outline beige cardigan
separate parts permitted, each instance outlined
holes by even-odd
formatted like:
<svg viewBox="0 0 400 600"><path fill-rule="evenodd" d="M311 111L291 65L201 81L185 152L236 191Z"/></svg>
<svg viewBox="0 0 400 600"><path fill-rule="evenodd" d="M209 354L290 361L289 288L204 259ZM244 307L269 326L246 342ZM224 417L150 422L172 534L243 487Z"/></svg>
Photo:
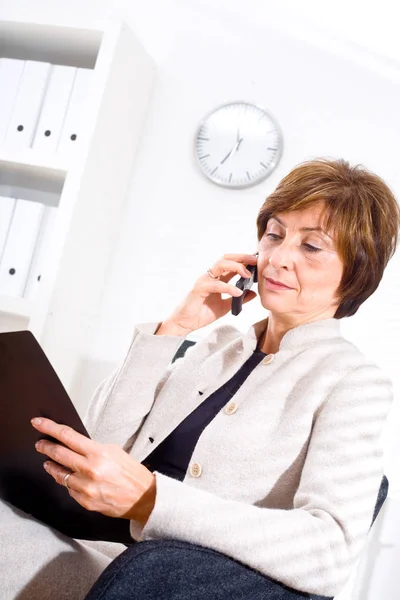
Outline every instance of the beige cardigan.
<svg viewBox="0 0 400 600"><path fill-rule="evenodd" d="M295 589L334 597L345 585L366 541L383 473L383 455L381 435L393 398L392 382L340 333L340 321L330 318L299 326L286 333L276 354L270 355L255 368L232 399L228 410L222 409L200 436L183 483L156 472L157 493L155 507L143 530L137 522L131 521L131 535L137 541L162 538L183 540L215 549ZM180 422L213 392L230 379L252 353L267 323L265 319L255 324L244 334L231 325L218 325L207 337L188 349L185 356L169 365L183 337L153 335L160 323L142 323L135 327L132 343L123 364L96 389L85 420L89 431L97 441L123 445L137 461L143 461Z"/></svg>

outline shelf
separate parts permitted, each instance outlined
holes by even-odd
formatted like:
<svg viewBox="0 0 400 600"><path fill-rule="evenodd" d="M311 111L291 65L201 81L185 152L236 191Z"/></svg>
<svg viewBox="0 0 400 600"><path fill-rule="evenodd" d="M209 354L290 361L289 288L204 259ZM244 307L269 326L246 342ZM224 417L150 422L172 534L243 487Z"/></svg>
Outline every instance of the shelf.
<svg viewBox="0 0 400 600"><path fill-rule="evenodd" d="M19 198L40 202L52 206L57 206L63 189L67 171L66 163L53 155L49 156L43 155L32 149L10 150L0 146L0 196Z"/></svg>
<svg viewBox="0 0 400 600"><path fill-rule="evenodd" d="M97 322L104 292L109 280L109 267L114 259L138 149L150 101L157 68L156 64L129 26L119 18L111 18L100 28L77 28L35 23L0 21L0 55L11 59L39 61L94 70L82 106L80 142L72 154L46 152L37 148L22 149L0 144L0 196L30 200L58 208L46 241L39 299L32 302L22 298L0 297L0 330L15 330L25 326L36 336L67 390L74 395L85 376L85 362L92 332Z"/></svg>
<svg viewBox="0 0 400 600"><path fill-rule="evenodd" d="M26 298L15 297L11 297L0 295L0 314L5 313L12 316L21 317L29 319L32 313L34 303Z"/></svg>
<svg viewBox="0 0 400 600"><path fill-rule="evenodd" d="M95 29L83 29L63 26L13 21L0 21L0 57L25 60L29 55L29 60L45 62L56 64L74 66L80 68L94 68L102 40L103 32Z"/></svg>

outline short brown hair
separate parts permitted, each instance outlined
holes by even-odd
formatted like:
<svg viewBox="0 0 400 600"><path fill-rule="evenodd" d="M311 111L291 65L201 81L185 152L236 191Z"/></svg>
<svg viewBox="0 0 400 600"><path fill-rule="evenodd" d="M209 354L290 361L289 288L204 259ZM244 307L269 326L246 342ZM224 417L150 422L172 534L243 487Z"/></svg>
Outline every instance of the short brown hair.
<svg viewBox="0 0 400 600"><path fill-rule="evenodd" d="M286 176L280 181L276 189L268 196L260 210L257 219L257 234L259 242L265 231L268 220L278 213L302 210L322 201L326 208L325 229L334 231L338 253L343 262L344 267L342 279L337 291L337 298L340 302L334 317L338 319L355 314L360 306L377 288L382 278L385 267L396 250L400 224L400 209L395 197L388 186L380 177L369 171L362 165L351 166L345 159L332 160L320 158L299 164Z"/></svg>

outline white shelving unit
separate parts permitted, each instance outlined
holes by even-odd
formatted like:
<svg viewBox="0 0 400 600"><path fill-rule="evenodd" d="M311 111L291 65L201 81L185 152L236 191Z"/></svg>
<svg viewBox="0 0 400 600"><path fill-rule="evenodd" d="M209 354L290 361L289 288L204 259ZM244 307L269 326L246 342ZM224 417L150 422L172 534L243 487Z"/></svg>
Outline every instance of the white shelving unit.
<svg viewBox="0 0 400 600"><path fill-rule="evenodd" d="M49 241L38 294L34 301L0 295L0 331L31 329L42 346L68 391L72 387L90 339L107 278L108 268L118 236L121 216L134 166L134 159L155 77L155 64L126 23L112 19L103 30L66 27L29 23L0 21L0 57L35 60L70 66L93 69L93 76L85 107L85 124L79 135L76 151L71 159L59 158L56 153L40 153L35 149L12 150L0 145L0 195L21 198L57 207L57 218Z"/></svg>
<svg viewBox="0 0 400 600"><path fill-rule="evenodd" d="M57 206L59 202L68 170L67 166L58 156L42 156L36 151L30 148L19 151L4 148L0 153L0 196L14 196L44 203L53 206Z"/></svg>

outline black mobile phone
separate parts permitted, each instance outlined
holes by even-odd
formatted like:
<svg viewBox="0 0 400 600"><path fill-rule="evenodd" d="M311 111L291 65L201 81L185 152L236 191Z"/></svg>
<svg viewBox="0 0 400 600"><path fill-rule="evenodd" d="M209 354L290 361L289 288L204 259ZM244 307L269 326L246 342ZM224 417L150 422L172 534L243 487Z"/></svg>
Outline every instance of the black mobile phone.
<svg viewBox="0 0 400 600"><path fill-rule="evenodd" d="M248 292L252 288L253 284L258 282L257 269L257 265L246 265L246 267L251 273L251 277L247 278L241 277L239 279L235 284L239 289L243 290L243 294L238 297L232 297L231 313L235 316L239 315L242 309L243 300L244 300ZM258 252L254 255L258 257Z"/></svg>

